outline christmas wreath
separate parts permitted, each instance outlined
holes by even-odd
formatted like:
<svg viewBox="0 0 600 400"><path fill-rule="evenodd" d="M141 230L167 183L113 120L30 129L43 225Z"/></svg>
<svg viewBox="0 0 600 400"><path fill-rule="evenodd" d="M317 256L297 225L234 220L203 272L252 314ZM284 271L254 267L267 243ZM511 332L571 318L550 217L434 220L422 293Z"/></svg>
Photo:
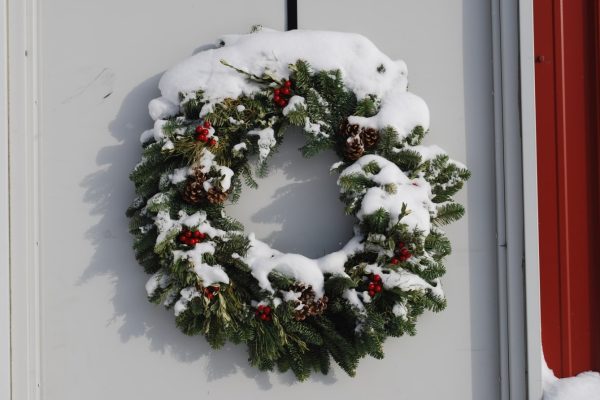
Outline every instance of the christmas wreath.
<svg viewBox="0 0 600 400"><path fill-rule="evenodd" d="M446 272L442 261L451 251L450 242L439 227L463 216L464 208L452 199L470 173L438 147L420 144L429 126L429 112L423 100L407 91L407 69L403 61L392 61L363 36L347 33L254 29L252 34L225 36L214 48L200 52L167 71L160 80L161 97L150 101L149 108L155 126L142 134L143 158L130 175L138 194L128 211L136 256L150 277L146 285L149 300L173 309L178 327L187 335L202 334L215 349L228 341L247 344L250 364L262 370L291 370L302 381L314 371L328 373L332 359L351 376L363 356L384 357L382 345L388 336L414 335L416 318L426 310L441 311L446 304L439 278ZM345 212L356 217L353 237L342 249L317 259L280 252L245 232L241 224L226 215L225 201L236 201L243 186L257 187L254 177L266 175L269 159L292 125L304 130L307 142L301 150L306 157L332 148L341 158L331 169L339 175L338 183Z"/></svg>

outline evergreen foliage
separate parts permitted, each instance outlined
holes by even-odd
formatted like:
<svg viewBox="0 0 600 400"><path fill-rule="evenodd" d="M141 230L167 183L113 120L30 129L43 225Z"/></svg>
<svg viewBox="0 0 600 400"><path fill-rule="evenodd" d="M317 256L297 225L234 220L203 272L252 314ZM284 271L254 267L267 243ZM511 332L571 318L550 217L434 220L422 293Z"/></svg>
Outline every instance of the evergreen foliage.
<svg viewBox="0 0 600 400"><path fill-rule="evenodd" d="M451 251L450 242L438 228L426 233L409 228L401 220L410 213L405 204L400 216L394 221L388 210L381 208L362 218L359 228L363 236L363 249L345 263L346 276L326 274L324 287L329 303L324 313L299 321L294 318L294 303L288 300L276 305L272 294L261 288L244 259L250 245L241 224L225 214L223 204L204 202L198 205L188 204L180 195L186 181L174 183L171 178L179 169L199 166L206 151L211 153L216 163L233 170L228 200L236 201L244 185L257 188L254 176L267 174L269 156L285 136L286 127L293 125L304 128L307 141L301 152L308 158L326 149L335 149L340 155L338 129L350 115L369 117L377 114L380 105L376 95L360 99L345 85L340 71L315 71L305 60L289 65L292 94L303 99L293 107L283 108L271 101L273 91L285 82L268 74L257 76L221 61L264 88L258 94L223 100L200 118L205 102L202 91L181 94L180 114L170 118L164 129L165 139L174 144L171 149L152 139L144 145L142 159L130 175L138 195L127 211L136 259L148 273L156 274L157 288L149 294L149 301L176 309L176 324L186 335L204 335L212 347L219 348L228 341L247 344L250 364L262 370L292 371L300 381L314 372L329 373L332 360L350 375L354 375L360 359L367 356L384 358L383 345L387 336L415 335L416 318L426 310L441 311L447 302L435 291L444 272L443 260ZM452 199L469 177L469 171L443 154L427 160L413 147L421 143L426 133L422 126L417 126L403 138L391 127L382 129L376 146L366 152L381 156L394 163L410 178L422 177L430 183L436 210L432 211L431 220L436 227L457 220L464 214L464 208ZM156 222L160 214L176 220L182 211L190 215L198 211L204 212L212 228L224 231L226 235L213 237L215 252L203 254L202 263L221 266L229 278L229 283L206 285L195 271L191 260L174 256L180 248L177 229L161 235ZM367 190L378 185L371 177L382 169L376 162L363 166L364 173L344 175L339 180L342 201L348 214L356 215ZM362 308L348 300L350 293L369 294L373 277L410 271L431 286L430 290L407 290L397 286L385 287ZM255 169L250 162L251 156L266 150L259 136L247 135L250 130L272 128L276 143ZM218 133L218 143L212 146L195 138L195 128L209 121ZM268 277L276 293L289 290L296 282L288 276L273 273ZM204 174L220 189L223 175L212 168ZM272 307L267 321L256 317L258 303ZM397 188L392 185L384 189L393 194ZM376 72L386 73L382 64Z"/></svg>

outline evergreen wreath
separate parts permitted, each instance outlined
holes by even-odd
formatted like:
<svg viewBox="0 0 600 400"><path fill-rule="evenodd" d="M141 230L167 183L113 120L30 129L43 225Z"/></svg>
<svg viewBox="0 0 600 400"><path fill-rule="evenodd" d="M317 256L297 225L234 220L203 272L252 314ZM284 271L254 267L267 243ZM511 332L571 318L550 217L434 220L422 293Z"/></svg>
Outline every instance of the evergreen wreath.
<svg viewBox="0 0 600 400"><path fill-rule="evenodd" d="M150 301L174 309L177 326L187 335L202 334L215 349L229 341L247 344L250 364L262 370L290 370L302 381L314 371L329 373L331 359L352 376L363 356L384 357L382 345L388 336L414 335L417 317L426 310L441 311L446 304L439 278L446 272L442 261L451 251L450 242L439 227L461 218L465 209L452 198L471 174L463 165L450 159L440 147L421 145L428 128L429 116L425 102L407 91L406 64L390 60L363 36L345 33L256 29L251 34L225 36L214 49L202 51L166 72L159 83L162 96L152 101L149 107L155 126L142 134L143 156L131 174L138 195L128 210L136 258L151 277L146 285ZM244 232L242 225L225 214L225 200L237 201L244 184L256 188L255 175L266 175L269 159L282 140L289 125L303 128L307 142L301 150L306 158L330 148L341 158L331 169L339 175L338 183L346 213L356 217L354 237L340 250L317 259L280 252Z"/></svg>

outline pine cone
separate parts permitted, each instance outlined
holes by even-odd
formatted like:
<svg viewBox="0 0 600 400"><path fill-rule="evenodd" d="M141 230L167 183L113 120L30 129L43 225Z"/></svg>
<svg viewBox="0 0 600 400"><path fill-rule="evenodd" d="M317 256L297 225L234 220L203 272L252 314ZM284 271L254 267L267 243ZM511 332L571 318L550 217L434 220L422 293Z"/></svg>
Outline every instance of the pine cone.
<svg viewBox="0 0 600 400"><path fill-rule="evenodd" d="M360 132L360 126L356 124L349 124L347 120L346 120L341 124L339 132L338 130L338 135L344 139L349 138L347 137L358 135Z"/></svg>
<svg viewBox="0 0 600 400"><path fill-rule="evenodd" d="M360 136L366 148L369 148L375 145L379 139L379 132L376 130L372 128L362 128L360 132Z"/></svg>
<svg viewBox="0 0 600 400"><path fill-rule="evenodd" d="M207 199L210 203L215 205L224 203L228 196L228 192L224 192L219 189L215 187L209 189L206 193L206 197Z"/></svg>
<svg viewBox="0 0 600 400"><path fill-rule="evenodd" d="M344 148L344 156L349 160L354 161L361 157L364 153L365 149L362 141L360 135L356 135L349 137L346 141Z"/></svg>
<svg viewBox="0 0 600 400"><path fill-rule="evenodd" d="M206 179L205 175L201 170L201 168L196 168L193 175L188 178L186 183L181 194L184 201L190 204L199 204L203 200L205 193L203 189L203 184Z"/></svg>
<svg viewBox="0 0 600 400"><path fill-rule="evenodd" d="M300 322L310 316L322 315L327 307L328 298L324 296L317 300L316 295L311 286L307 286L301 283L299 283L292 286L290 290L301 293L300 296L296 302L296 306L294 312L294 318Z"/></svg>

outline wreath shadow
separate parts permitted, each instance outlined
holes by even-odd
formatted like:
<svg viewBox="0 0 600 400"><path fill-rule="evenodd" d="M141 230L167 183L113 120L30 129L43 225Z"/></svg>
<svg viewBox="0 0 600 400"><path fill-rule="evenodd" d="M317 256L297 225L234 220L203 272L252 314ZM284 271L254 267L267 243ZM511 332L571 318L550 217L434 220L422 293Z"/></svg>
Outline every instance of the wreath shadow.
<svg viewBox="0 0 600 400"><path fill-rule="evenodd" d="M135 259L132 247L132 239L128 231L128 220L124 213L134 197L134 187L127 177L140 158L141 150L139 139L141 132L152 127L153 123L148 114L147 103L159 95L157 87L162 72L142 82L126 95L115 117L108 126L109 131L118 143L99 150L96 157L98 171L85 177L80 184L85 190L83 202L90 205L89 214L100 217L99 222L86 231L86 238L95 249L89 264L76 283L82 286L99 277L108 277L115 288L112 298L113 316L105 325L119 324L117 331L123 344L142 337L147 339L149 350L168 355L181 362L191 364L206 358L204 372L208 381L216 381L240 372L255 381L258 389L269 390L275 384L294 385L297 381L291 372L283 374L262 372L248 364L246 350L243 345L228 344L219 350L213 350L202 336L186 336L175 327L173 311L148 303L144 286L148 277ZM310 380L327 384L336 383L335 369L326 376L316 374ZM273 164L274 169L280 168Z"/></svg>
<svg viewBox="0 0 600 400"><path fill-rule="evenodd" d="M339 161L339 157L329 150L320 153L308 159L303 157L299 149L305 142L304 136L299 128L288 128L278 150L269 161L269 175L264 179L258 179L258 190L245 187L239 202L228 207L228 214L236 218L243 215L247 233L266 224L272 229L270 233L262 236L257 233L257 237L279 251L302 254L308 257L317 258L338 250L351 238L355 221L354 217L345 215L343 203L339 199L339 189L336 183L338 174L330 174L329 169L333 163ZM256 208L255 204L259 204L261 208Z"/></svg>

